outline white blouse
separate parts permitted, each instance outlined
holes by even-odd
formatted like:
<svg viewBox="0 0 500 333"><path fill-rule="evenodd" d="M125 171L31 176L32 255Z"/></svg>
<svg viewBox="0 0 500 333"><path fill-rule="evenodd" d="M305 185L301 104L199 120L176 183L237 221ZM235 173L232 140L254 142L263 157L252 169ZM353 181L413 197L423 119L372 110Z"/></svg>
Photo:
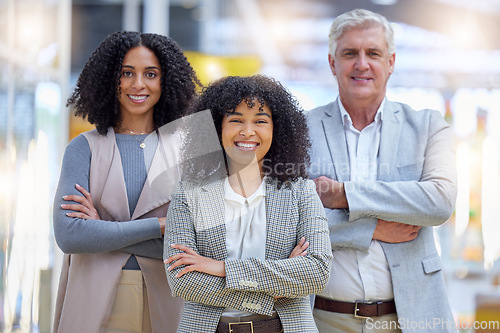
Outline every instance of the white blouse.
<svg viewBox="0 0 500 333"><path fill-rule="evenodd" d="M228 259L246 259L252 257L264 260L266 247L266 217L265 194L266 182L264 178L260 186L253 194L246 198L237 193L231 188L227 177L224 184L225 196L226 244ZM244 316L252 313L226 308L222 316Z"/></svg>

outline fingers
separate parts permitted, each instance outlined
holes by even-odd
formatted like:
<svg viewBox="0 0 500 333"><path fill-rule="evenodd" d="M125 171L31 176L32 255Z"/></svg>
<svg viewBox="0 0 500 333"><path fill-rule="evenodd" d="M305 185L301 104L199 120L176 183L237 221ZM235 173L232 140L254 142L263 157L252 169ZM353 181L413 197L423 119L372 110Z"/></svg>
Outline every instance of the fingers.
<svg viewBox="0 0 500 333"><path fill-rule="evenodd" d="M193 264L194 261L191 255L188 255L184 253L181 253L174 255L166 259L164 262L166 264L173 263L166 270L170 271L177 267L184 265L189 265Z"/></svg>
<svg viewBox="0 0 500 333"><path fill-rule="evenodd" d="M88 206L88 201L85 197L78 195L66 195L62 197L64 198L63 199L67 201L72 201L77 202L84 205Z"/></svg>
<svg viewBox="0 0 500 333"><path fill-rule="evenodd" d="M189 254L196 255L198 253L189 247L185 245L179 244L171 244L171 247L175 249L177 249Z"/></svg>
<svg viewBox="0 0 500 333"><path fill-rule="evenodd" d="M303 256L307 255L307 251L306 251L309 246L309 242L306 242L305 237L302 237L299 241L299 242L292 251L292 252L289 257L289 258L293 258L299 256Z"/></svg>
<svg viewBox="0 0 500 333"><path fill-rule="evenodd" d="M170 270L178 266L185 264L189 264L184 259L183 263L179 263L182 259L195 257L199 255L193 250L189 247L184 245L178 244L171 244L171 248L177 249L184 252L182 252L171 256L165 260L164 261L165 265L171 263L175 261L175 263L171 266L170 266L168 270Z"/></svg>
<svg viewBox="0 0 500 333"><path fill-rule="evenodd" d="M66 195L62 198L67 201L72 201L80 204L62 204L60 208L64 209L76 211L65 214L70 217L74 217L86 219L100 219L99 215L93 204L92 198L89 192L85 190L82 186L76 184L75 187L83 195Z"/></svg>
<svg viewBox="0 0 500 333"><path fill-rule="evenodd" d="M84 213L78 212L69 212L65 214L69 217L85 219L90 219L90 216Z"/></svg>
<svg viewBox="0 0 500 333"><path fill-rule="evenodd" d="M78 211L84 213L88 213L89 211L89 209L83 205L77 204L63 204L62 203L61 208L68 210Z"/></svg>
<svg viewBox="0 0 500 333"><path fill-rule="evenodd" d="M76 184L75 187L77 190L83 194L85 198L91 202L92 202L92 198L90 193L84 188L78 184Z"/></svg>
<svg viewBox="0 0 500 333"><path fill-rule="evenodd" d="M91 217L91 210L83 205L77 204L63 204L62 203L61 208L66 210L70 210L73 212L68 212L65 214L69 217L79 218L86 219L90 219Z"/></svg>
<svg viewBox="0 0 500 333"><path fill-rule="evenodd" d="M185 267L176 274L175 277L178 278L189 272L197 270L194 267L194 265L190 265Z"/></svg>

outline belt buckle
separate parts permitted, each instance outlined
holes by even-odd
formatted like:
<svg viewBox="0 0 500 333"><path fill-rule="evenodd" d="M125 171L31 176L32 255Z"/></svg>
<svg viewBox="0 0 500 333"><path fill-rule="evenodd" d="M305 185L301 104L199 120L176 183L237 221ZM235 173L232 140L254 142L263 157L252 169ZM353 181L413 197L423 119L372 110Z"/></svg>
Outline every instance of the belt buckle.
<svg viewBox="0 0 500 333"><path fill-rule="evenodd" d="M371 318L368 316L363 316L358 314L359 309L358 307L358 303L360 303L360 301L355 301L354 313L354 317L356 318L365 319ZM364 304L370 304L365 302L364 302Z"/></svg>
<svg viewBox="0 0 500 333"><path fill-rule="evenodd" d="M238 325L249 324L250 326L250 332L253 333L254 333L253 326L253 322L251 321L247 321L249 322L239 322L229 323L229 333L231 333L233 332L232 325Z"/></svg>

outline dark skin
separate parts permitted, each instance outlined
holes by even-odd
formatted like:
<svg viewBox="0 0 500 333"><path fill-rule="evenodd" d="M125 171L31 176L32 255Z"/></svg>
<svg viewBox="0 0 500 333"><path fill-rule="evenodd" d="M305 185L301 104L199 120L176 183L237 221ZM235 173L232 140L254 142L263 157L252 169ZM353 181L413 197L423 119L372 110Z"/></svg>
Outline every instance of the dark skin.
<svg viewBox="0 0 500 333"><path fill-rule="evenodd" d="M236 192L244 196L247 191L251 194L256 190L262 181L263 177L262 161L271 146L273 129L273 124L271 112L266 105L261 112L259 106L251 109L244 101L236 108L237 112L226 115L222 124L222 141L225 151L228 156L229 182ZM225 262L200 255L192 249L182 244L171 244L171 247L183 251L166 259L163 263L168 264L173 263L167 268L168 272L180 266L186 266L176 274L176 278L192 271L197 271L216 276L226 277ZM306 255L309 244L303 236L288 258ZM254 151L240 148L238 153L236 142L258 142Z"/></svg>

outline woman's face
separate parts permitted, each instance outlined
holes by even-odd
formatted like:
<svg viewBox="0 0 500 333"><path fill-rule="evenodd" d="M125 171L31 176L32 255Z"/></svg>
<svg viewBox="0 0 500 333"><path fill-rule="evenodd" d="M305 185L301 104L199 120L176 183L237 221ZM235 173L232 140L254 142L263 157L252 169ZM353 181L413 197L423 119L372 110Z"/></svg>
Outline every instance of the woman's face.
<svg viewBox="0 0 500 333"><path fill-rule="evenodd" d="M264 158L271 146L273 135L273 122L271 112L267 106L263 105L262 110L260 110L261 103L256 100L253 107L249 108L246 102L242 101L236 108L234 113L230 113L225 116L222 122L222 143L228 158L228 163L232 165L236 164L244 166L256 161L258 162L262 169L262 163Z"/></svg>
<svg viewBox="0 0 500 333"><path fill-rule="evenodd" d="M153 51L143 46L139 46L131 49L127 52L123 60L121 74L120 78L121 82L120 87L119 101L121 114L123 119L130 117L132 118L147 115L152 116L155 105L160 98L162 89L161 86L161 67L158 59Z"/></svg>

